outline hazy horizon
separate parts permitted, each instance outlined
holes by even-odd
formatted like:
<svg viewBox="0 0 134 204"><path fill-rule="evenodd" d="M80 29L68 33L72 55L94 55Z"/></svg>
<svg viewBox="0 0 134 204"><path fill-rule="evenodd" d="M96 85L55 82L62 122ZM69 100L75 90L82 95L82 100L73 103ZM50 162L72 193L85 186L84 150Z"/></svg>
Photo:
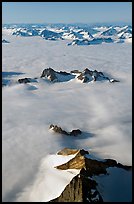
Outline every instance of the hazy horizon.
<svg viewBox="0 0 134 204"><path fill-rule="evenodd" d="M74 24L79 25L87 25L91 26L98 25L105 25L103 26L107 25L105 26L110 25L115 25L122 26L128 24L126 25L131 25L132 27L132 22L125 22L121 21L123 22L102 22L90 23L74 22L68 22L62 23L58 22L52 23L54 22L48 23L50 22L36 23L38 22L28 23L24 22L20 23L15 23L17 22L11 23L2 23L2 25L22 25L20 24L29 25L36 25L34 24L39 25L50 25L48 24L53 25L76 25Z"/></svg>

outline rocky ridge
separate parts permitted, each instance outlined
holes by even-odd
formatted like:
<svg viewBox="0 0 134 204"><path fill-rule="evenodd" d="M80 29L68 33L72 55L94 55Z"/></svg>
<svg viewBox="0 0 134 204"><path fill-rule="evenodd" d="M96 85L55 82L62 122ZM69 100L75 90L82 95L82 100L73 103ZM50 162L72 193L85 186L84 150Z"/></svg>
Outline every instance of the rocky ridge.
<svg viewBox="0 0 134 204"><path fill-rule="evenodd" d="M61 71L56 71L53 69L49 67L49 68L43 70L41 75L40 78L42 78L52 82L64 82L69 81L73 79L77 79L77 80L82 82L82 83L98 81L106 80L110 82L119 82L119 80L113 79L111 77L111 79L103 74L103 73L96 70L90 70L87 68L82 71L78 70L73 70L69 72ZM25 83L32 82L32 80L31 78L25 78L17 80L19 81L17 82L21 83ZM35 77L34 79L33 81L35 81ZM36 79L38 79L37 77Z"/></svg>
<svg viewBox="0 0 134 204"><path fill-rule="evenodd" d="M56 125L51 124L49 128L50 129L54 131L56 133L62 134L65 135L76 136L81 134L82 133L81 130L78 129L74 130L70 131L72 132L68 132L64 130L60 127Z"/></svg>
<svg viewBox="0 0 134 204"><path fill-rule="evenodd" d="M59 197L54 199L48 202L104 202L103 197L100 193L97 188L98 184L94 178L94 176L104 175L108 175L107 170L110 166L111 167L121 168L127 171L131 171L131 166L126 166L119 163L115 160L111 159L107 159L101 160L92 159L89 152L85 150L81 149L82 150L65 148L64 149L58 152L57 154L66 156L67 155L76 154L74 158L70 160L66 163L55 167L56 168L63 171L63 170L72 169L80 169L80 173L71 180L71 182L67 185L62 193Z"/></svg>
<svg viewBox="0 0 134 204"><path fill-rule="evenodd" d="M111 78L108 78L110 77L104 75L104 73L96 70L91 70L87 68L86 67L83 71L77 70L71 70L70 72L62 71L56 71L50 67L43 70L40 77L36 77L32 78L28 77L23 78L19 78L17 81L17 83L24 83L24 84L36 82L38 83L40 78L41 79L54 83L59 82L66 82L74 80L83 83L87 83L99 81L107 81L111 83L118 82L119 82L119 80ZM2 80L3 84L4 87L6 84L5 82L7 79L3 76ZM12 84L11 82L10 84ZM8 80L9 81L9 78ZM14 82L15 84L15 81Z"/></svg>

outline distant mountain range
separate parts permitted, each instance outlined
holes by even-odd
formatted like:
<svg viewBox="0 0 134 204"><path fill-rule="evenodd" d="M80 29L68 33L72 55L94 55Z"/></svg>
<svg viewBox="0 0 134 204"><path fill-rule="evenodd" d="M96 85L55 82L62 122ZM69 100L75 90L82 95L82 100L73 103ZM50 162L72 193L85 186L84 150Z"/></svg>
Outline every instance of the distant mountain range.
<svg viewBox="0 0 134 204"><path fill-rule="evenodd" d="M117 43L132 42L132 27L131 25L119 26L99 26L79 25L65 25L59 24L53 25L27 24L18 24L14 25L10 24L12 25L3 25L3 29L8 29L9 33L12 35L26 37L35 36L39 36L46 40L73 40L67 45L92 45L106 43Z"/></svg>

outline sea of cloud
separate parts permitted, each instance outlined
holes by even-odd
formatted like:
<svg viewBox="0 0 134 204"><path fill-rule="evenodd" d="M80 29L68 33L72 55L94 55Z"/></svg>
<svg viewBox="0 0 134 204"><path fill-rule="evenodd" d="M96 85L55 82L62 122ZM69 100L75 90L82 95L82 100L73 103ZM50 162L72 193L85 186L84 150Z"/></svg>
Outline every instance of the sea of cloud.
<svg viewBox="0 0 134 204"><path fill-rule="evenodd" d="M53 154L64 147L83 148L88 150L102 158L113 158L126 165L132 165L132 44L106 44L91 46L67 46L65 41L46 41L39 37L29 38L10 36L5 33L4 36L10 43L2 45L2 71L7 73L7 78L15 81L20 78L27 77L39 77L44 69L50 67L58 71L70 71L76 69L82 70L87 68L104 72L107 76L111 76L120 81L119 83L99 82L85 84L80 83L76 80L52 84L40 79L39 83L25 84L15 84L8 86L2 87L2 187L3 201L14 201L23 190L25 188L34 182L42 159L49 154ZM83 135L75 138L55 134L49 130L50 124L57 124L67 131L78 128L83 131Z"/></svg>

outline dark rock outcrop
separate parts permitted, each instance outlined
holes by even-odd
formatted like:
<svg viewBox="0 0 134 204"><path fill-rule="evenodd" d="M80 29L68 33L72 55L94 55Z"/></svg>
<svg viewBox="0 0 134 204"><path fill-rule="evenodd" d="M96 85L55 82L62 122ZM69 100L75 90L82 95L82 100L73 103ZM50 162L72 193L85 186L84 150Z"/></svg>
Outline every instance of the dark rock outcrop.
<svg viewBox="0 0 134 204"><path fill-rule="evenodd" d="M81 134L82 133L79 129L73 130L70 132L68 132L64 130L60 127L56 125L51 124L49 128L50 129L51 129L55 132L61 134L73 136L77 136Z"/></svg>
<svg viewBox="0 0 134 204"><path fill-rule="evenodd" d="M71 71L70 72L70 73L79 74L82 72L78 70L73 70Z"/></svg>
<svg viewBox="0 0 134 204"><path fill-rule="evenodd" d="M3 38L2 43L10 43L10 42L4 39Z"/></svg>
<svg viewBox="0 0 134 204"><path fill-rule="evenodd" d="M69 133L68 133L64 130L62 130L62 128L56 125L51 124L49 128L50 129L51 129L55 132L61 134L69 135Z"/></svg>
<svg viewBox="0 0 134 204"><path fill-rule="evenodd" d="M84 83L94 81L109 80L110 80L108 77L104 76L104 74L103 73L96 70L89 70L87 67L83 72L82 71L78 77L77 75L77 79L82 81Z"/></svg>
<svg viewBox="0 0 134 204"><path fill-rule="evenodd" d="M48 69L44 69L41 75L41 78L44 77L48 78L51 82L52 81L57 80L56 73L52 68L46 68Z"/></svg>
<svg viewBox="0 0 134 204"><path fill-rule="evenodd" d="M81 130L77 129L76 130L72 130L69 134L72 136L76 136L81 134L82 133Z"/></svg>
<svg viewBox="0 0 134 204"><path fill-rule="evenodd" d="M17 82L22 83L26 83L37 82L36 79L28 78L22 78L17 80L19 81Z"/></svg>

